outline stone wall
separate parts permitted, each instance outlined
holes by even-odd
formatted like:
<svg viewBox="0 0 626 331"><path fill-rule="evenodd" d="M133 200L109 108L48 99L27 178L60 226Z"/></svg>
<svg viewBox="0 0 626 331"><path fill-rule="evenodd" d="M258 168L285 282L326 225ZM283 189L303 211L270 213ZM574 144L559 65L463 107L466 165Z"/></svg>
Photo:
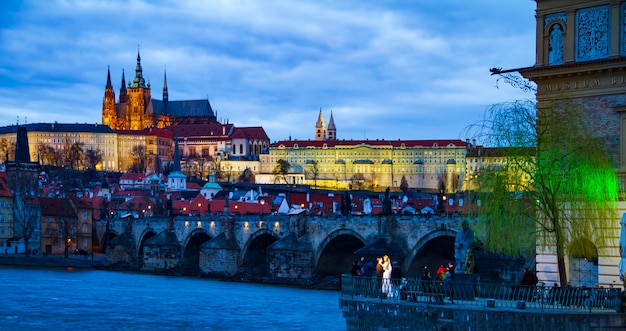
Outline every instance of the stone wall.
<svg viewBox="0 0 626 331"><path fill-rule="evenodd" d="M434 330L446 331L477 330L487 331L492 330L522 331L531 330L562 331L611 330L626 330L626 314L615 312L595 312L567 310L560 310L545 312L538 310L501 309L472 306L465 306L457 304L448 306L422 303L402 303L390 301L368 300L341 297L339 301L346 321L347 330L351 331L386 330Z"/></svg>

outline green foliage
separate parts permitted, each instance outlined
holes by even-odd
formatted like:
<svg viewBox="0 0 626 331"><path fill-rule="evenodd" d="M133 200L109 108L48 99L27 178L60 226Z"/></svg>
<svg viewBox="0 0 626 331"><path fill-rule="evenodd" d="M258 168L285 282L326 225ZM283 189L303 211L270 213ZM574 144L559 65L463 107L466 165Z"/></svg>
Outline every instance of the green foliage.
<svg viewBox="0 0 626 331"><path fill-rule="evenodd" d="M291 167L290 163L286 160L282 159L279 159L275 167L272 172L272 174L276 176L278 178L282 178L283 182L287 183L286 175L288 174L289 170Z"/></svg>
<svg viewBox="0 0 626 331"><path fill-rule="evenodd" d="M555 103L546 108L537 109L531 102L516 101L511 103L499 104L489 108L481 125L475 127L477 140L498 147L500 162L482 169L479 174L481 206L479 210L481 229L486 234L485 243L489 250L514 255L533 253L536 241L540 246L551 247L555 249L559 264L559 271L562 283L566 280L564 262L564 255L591 256L606 245L615 215L618 187L618 180L614 169L601 142L596 139L596 133L589 128L580 106L570 103Z"/></svg>

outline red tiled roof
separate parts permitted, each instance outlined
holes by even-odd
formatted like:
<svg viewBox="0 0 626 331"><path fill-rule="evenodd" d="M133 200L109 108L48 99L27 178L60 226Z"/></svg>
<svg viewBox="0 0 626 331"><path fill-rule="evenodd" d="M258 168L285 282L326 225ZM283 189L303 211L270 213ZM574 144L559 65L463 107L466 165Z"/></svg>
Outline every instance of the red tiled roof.
<svg viewBox="0 0 626 331"><path fill-rule="evenodd" d="M139 182L146 178L146 174L142 173L138 173L126 172L120 177L120 181L123 180Z"/></svg>
<svg viewBox="0 0 626 331"><path fill-rule="evenodd" d="M270 140L266 133L262 127L242 127L240 128L235 128L233 134L231 135L231 139L234 138L261 139L264 140Z"/></svg>
<svg viewBox="0 0 626 331"><path fill-rule="evenodd" d="M192 182L186 182L186 188L189 190L200 190L202 188L199 184Z"/></svg>

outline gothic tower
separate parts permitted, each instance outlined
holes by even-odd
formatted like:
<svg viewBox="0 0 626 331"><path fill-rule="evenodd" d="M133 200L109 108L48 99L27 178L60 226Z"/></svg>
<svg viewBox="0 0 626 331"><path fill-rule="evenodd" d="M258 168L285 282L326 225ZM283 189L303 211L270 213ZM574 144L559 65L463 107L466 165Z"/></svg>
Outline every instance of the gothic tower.
<svg viewBox="0 0 626 331"><path fill-rule="evenodd" d="M121 83L119 99L119 103L126 103L127 101L127 92L125 80L125 74L123 69L122 75L122 79Z"/></svg>
<svg viewBox="0 0 626 331"><path fill-rule="evenodd" d="M152 123L151 115L146 113L146 103L150 101L151 97L150 88L150 84L146 84L142 73L141 58L138 50L137 63L135 71L135 76L128 90L128 96L126 108L126 127L131 130L139 130L151 125Z"/></svg>
<svg viewBox="0 0 626 331"><path fill-rule="evenodd" d="M321 107L320 109L318 119L315 126L315 140L317 141L321 141L326 140L326 125L324 120L323 117Z"/></svg>
<svg viewBox="0 0 626 331"><path fill-rule="evenodd" d="M105 93L103 101L102 122L103 125L107 125L112 128L116 128L117 116L115 94L111 83L110 68L107 68L107 81L105 89Z"/></svg>
<svg viewBox="0 0 626 331"><path fill-rule="evenodd" d="M328 127L327 132L327 140L335 140L337 139L335 123L334 122L332 110L331 111Z"/></svg>

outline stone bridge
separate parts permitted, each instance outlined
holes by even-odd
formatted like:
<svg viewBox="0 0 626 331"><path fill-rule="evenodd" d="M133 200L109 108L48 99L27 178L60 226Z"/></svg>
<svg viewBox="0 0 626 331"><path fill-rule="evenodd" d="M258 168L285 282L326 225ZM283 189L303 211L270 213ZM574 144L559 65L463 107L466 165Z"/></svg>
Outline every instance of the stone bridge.
<svg viewBox="0 0 626 331"><path fill-rule="evenodd" d="M178 216L171 218L114 219L97 223L96 227L107 250L107 259L111 266L157 273L179 273L237 279L242 278L289 283L310 284L318 280L350 272L354 259L362 257L375 262L375 257L388 254L392 260L398 262L404 276L419 275L423 267L427 266L434 272L438 266L454 259L453 242L463 218L414 215L365 216L312 216L300 214L288 215Z"/></svg>

